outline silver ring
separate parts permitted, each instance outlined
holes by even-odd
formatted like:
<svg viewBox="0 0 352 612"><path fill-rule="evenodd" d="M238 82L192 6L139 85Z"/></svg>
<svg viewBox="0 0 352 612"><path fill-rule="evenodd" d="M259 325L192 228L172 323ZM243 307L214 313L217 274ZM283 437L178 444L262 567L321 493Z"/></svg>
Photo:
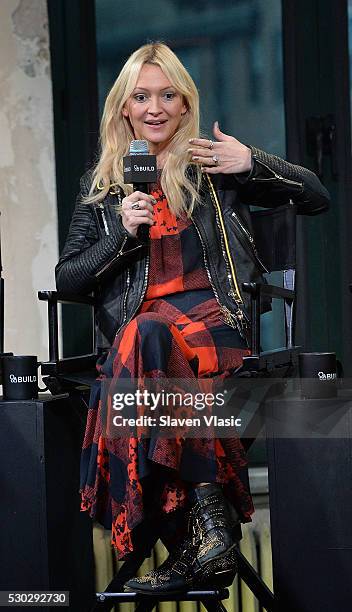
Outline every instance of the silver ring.
<svg viewBox="0 0 352 612"><path fill-rule="evenodd" d="M214 146L214 142L211 140L210 139L210 143L208 148L211 150L212 150Z"/></svg>
<svg viewBox="0 0 352 612"><path fill-rule="evenodd" d="M138 202L134 204L133 204L131 208L131 209L138 210L140 209L140 206Z"/></svg>
<svg viewBox="0 0 352 612"><path fill-rule="evenodd" d="M214 160L215 165L218 165L219 164L219 160L217 156L218 155L214 155L212 158L213 162Z"/></svg>

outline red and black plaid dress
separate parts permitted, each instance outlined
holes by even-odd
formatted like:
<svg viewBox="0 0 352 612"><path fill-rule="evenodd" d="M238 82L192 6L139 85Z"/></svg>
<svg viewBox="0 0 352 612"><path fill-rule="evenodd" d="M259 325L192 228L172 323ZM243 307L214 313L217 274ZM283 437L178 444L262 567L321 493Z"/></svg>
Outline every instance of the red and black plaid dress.
<svg viewBox="0 0 352 612"><path fill-rule="evenodd" d="M100 394L100 380L106 376L113 379L131 377L178 378L225 377L241 364L243 355L248 353L238 333L221 321L219 308L210 284L204 264L202 245L192 221L186 218L176 218L169 209L165 196L159 188L152 193L157 202L154 208L155 222L150 231L150 261L149 282L145 298L136 316L120 330L103 366L98 366L100 376L92 390L81 463L81 480L82 510L88 510L92 517L107 528L112 528L112 541L121 559L133 549L131 530L145 518L145 497L144 484L153 479L159 507L156 511L167 513L184 506L187 494L187 482L219 482L224 484L225 493L236 508L243 522L249 522L253 509L248 483L247 461L239 437L224 440L214 439L157 439L149 440L136 437L112 439L102 436L102 424Z"/></svg>

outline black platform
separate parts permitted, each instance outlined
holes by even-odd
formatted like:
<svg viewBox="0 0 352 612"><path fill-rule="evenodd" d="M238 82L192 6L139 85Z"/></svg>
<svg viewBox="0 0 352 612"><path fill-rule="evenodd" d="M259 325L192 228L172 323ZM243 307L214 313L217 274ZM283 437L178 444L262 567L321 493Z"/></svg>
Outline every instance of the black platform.
<svg viewBox="0 0 352 612"><path fill-rule="evenodd" d="M352 608L352 409L351 391L347 391L337 399L304 400L297 398L273 400L267 407L267 419L270 508L273 557L274 590L278 610L286 612L350 612Z"/></svg>
<svg viewBox="0 0 352 612"><path fill-rule="evenodd" d="M94 585L92 531L91 521L87 513L80 513L79 486L79 461L86 414L82 402L76 399L71 401L65 396L55 398L45 394L37 401L7 402L0 401L0 470L1 492L0 517L1 530L0 545L0 590L70 590L70 611L86 612L94 596ZM43 611L51 608L40 607Z"/></svg>

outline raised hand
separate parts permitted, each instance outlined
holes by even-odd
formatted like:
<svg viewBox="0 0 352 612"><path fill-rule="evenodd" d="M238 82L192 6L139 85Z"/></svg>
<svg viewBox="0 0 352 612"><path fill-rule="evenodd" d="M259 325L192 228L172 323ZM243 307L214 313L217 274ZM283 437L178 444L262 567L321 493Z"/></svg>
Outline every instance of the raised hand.
<svg viewBox="0 0 352 612"><path fill-rule="evenodd" d="M202 171L212 174L222 173L226 174L241 173L251 170L251 150L235 138L224 133L220 130L217 120L213 127L213 133L216 141L212 141L208 139L200 139L194 138L189 141L191 146L188 150L191 155L192 162L202 165Z"/></svg>

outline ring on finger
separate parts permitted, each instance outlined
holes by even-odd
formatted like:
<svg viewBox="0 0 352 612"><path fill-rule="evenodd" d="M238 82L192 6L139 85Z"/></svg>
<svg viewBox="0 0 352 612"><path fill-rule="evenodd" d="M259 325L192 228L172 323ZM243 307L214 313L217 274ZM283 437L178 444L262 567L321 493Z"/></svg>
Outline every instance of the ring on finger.
<svg viewBox="0 0 352 612"><path fill-rule="evenodd" d="M217 166L219 163L219 159L217 155L215 155L212 157L212 161L213 160L215 165Z"/></svg>
<svg viewBox="0 0 352 612"><path fill-rule="evenodd" d="M135 210L139 210L140 208L140 206L138 202L134 204L131 207L131 209Z"/></svg>
<svg viewBox="0 0 352 612"><path fill-rule="evenodd" d="M214 146L214 142L211 140L210 139L210 143L208 148L211 150L212 150Z"/></svg>

